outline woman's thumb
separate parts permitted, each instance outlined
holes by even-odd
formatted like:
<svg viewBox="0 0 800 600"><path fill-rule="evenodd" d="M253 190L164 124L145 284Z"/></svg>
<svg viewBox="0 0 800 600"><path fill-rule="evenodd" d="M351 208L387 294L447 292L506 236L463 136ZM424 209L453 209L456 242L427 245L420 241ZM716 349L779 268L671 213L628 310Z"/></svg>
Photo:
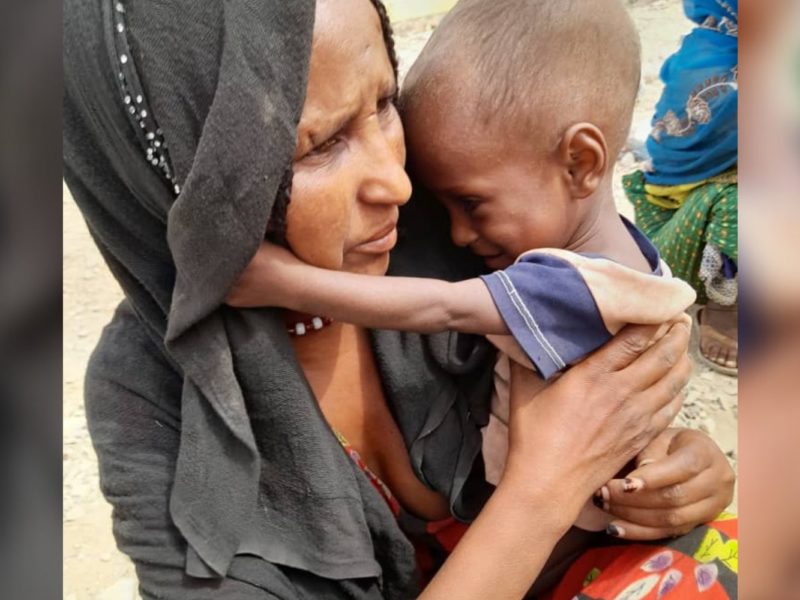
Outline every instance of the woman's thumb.
<svg viewBox="0 0 800 600"><path fill-rule="evenodd" d="M590 362L592 367L602 373L619 371L628 366L646 350L650 345L659 328L657 325L628 325L618 332L615 337L589 357L586 362Z"/></svg>

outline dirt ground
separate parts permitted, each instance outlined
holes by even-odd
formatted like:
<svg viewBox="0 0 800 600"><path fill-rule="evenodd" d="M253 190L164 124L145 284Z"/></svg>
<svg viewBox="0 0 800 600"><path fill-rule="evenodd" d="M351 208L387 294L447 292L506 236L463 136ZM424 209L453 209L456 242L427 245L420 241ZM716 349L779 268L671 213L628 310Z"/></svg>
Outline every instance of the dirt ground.
<svg viewBox="0 0 800 600"><path fill-rule="evenodd" d="M96 461L87 430L82 400L84 371L90 354L121 296L120 289L102 261L68 192L64 186L63 214L64 230L64 343L63 515L64 598L70 600L96 599L105 600L128 600L137 598L135 574L129 560L117 551L111 532L111 510L99 492ZM633 16L641 32L643 51L643 71L642 88L635 113L632 137L643 140L647 133L652 109L660 94L659 69L664 59L677 48L680 38L690 28L678 0L630 1ZM710 433L736 465L737 381L697 365L678 424L698 428ZM407 69L423 46L438 17L397 24L397 43L402 69ZM624 153L618 166L618 177L637 168L638 164L632 153ZM631 211L619 186L616 191L620 212L631 217Z"/></svg>

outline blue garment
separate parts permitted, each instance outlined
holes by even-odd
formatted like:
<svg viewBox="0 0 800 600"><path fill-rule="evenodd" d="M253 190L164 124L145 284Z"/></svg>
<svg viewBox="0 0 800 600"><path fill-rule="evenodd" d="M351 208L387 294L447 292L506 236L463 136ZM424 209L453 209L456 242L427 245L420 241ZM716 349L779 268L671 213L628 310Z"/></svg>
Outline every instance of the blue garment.
<svg viewBox="0 0 800 600"><path fill-rule="evenodd" d="M653 171L644 173L647 183L662 185L674 185L697 182L722 173L735 165L738 158L738 0L684 0L685 14L698 25L685 37L679 50L667 59L661 69L661 75L665 88L656 108L652 123L653 129L647 140L647 149L652 161Z"/></svg>
<svg viewBox="0 0 800 600"><path fill-rule="evenodd" d="M612 336L607 329L590 289L576 267L566 260L544 253L533 253L522 256L518 262L504 270L480 277L488 288L495 304L511 334L544 379L548 379L568 366L575 363L610 340ZM649 265L653 275L662 276L659 252L645 235L626 219L622 219ZM594 254L583 254L593 258L601 258Z"/></svg>

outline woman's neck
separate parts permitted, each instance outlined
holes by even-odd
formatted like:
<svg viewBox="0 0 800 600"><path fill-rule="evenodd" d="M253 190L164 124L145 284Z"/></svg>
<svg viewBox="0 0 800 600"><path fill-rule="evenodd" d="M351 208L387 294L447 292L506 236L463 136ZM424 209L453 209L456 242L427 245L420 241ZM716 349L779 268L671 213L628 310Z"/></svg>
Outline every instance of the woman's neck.
<svg viewBox="0 0 800 600"><path fill-rule="evenodd" d="M317 330L309 330L303 335L290 335L297 359L305 371L331 367L342 358L342 353L347 354L355 349L359 335L364 335L358 328L352 325L338 322L333 322ZM288 328L293 327L296 323L308 321L313 317L304 314L287 311L285 319Z"/></svg>

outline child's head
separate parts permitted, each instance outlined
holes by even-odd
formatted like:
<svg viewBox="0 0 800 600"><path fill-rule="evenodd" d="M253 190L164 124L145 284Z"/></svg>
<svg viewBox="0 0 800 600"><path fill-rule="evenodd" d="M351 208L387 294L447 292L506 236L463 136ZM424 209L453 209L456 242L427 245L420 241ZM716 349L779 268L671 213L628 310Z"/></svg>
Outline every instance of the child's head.
<svg viewBox="0 0 800 600"><path fill-rule="evenodd" d="M510 264L519 253L534 247L569 247L600 208L593 200L599 187L609 185L613 164L627 137L640 74L640 52L638 35L620 0L461 0L440 24L407 77L401 100L412 171L420 182L445 203L451 215L453 241L487 258L488 266L499 269Z"/></svg>

